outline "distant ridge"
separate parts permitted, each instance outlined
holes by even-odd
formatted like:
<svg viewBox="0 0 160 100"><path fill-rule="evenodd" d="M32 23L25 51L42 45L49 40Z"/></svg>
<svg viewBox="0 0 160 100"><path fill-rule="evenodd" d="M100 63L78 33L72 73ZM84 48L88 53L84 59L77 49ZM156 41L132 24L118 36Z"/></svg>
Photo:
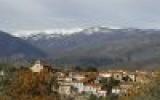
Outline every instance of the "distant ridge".
<svg viewBox="0 0 160 100"><path fill-rule="evenodd" d="M11 36L10 34L2 31L0 31L0 59L3 58L13 59L22 58L26 58L24 59L31 58L37 58L46 57L46 54L40 50L24 40L21 39L16 37Z"/></svg>
<svg viewBox="0 0 160 100"><path fill-rule="evenodd" d="M62 63L66 64L66 63L70 64L95 66L122 65L130 64L134 66L135 65L143 66L146 65L150 67L150 68L154 66L159 66L160 64L160 30L156 29L147 29L125 28L126 29L119 28L97 27L89 27L91 28L84 29L79 32L74 33L69 35L63 34L50 34L40 33L36 35L33 35L29 37L24 39L23 37L21 38L29 42L35 46L41 49L48 54L50 58L51 58L56 62L62 64Z"/></svg>
<svg viewBox="0 0 160 100"><path fill-rule="evenodd" d="M33 36L42 34L43 35L70 35L76 33L74 32L79 32L83 30L82 28L74 28L70 29L55 29L41 30L26 31L24 30L25 31L20 31L14 32L11 34L17 37L24 37L22 38L32 37Z"/></svg>

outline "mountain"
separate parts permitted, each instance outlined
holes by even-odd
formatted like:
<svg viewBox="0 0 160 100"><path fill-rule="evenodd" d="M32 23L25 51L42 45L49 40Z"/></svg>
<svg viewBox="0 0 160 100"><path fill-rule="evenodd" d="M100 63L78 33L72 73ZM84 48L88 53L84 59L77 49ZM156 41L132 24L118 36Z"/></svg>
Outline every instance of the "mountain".
<svg viewBox="0 0 160 100"><path fill-rule="evenodd" d="M15 37L20 37L24 39L27 38L33 38L34 39L39 38L45 36L47 38L56 36L61 35L68 35L73 34L77 32L79 32L83 29L79 28L75 28L71 29L59 29L45 30L41 30L27 31L20 31L12 33Z"/></svg>
<svg viewBox="0 0 160 100"><path fill-rule="evenodd" d="M71 34L57 34L55 33L51 34L47 34L44 32L33 34L27 37L21 37L24 39L29 42L33 45L47 53L56 63L65 64L75 64L79 65L98 66L115 66L119 65L123 66L127 65L136 66L148 66L152 65L152 67L155 66L159 66L160 58L160 30L156 29L142 29L128 28L122 29L118 28L98 27L90 27L73 33Z"/></svg>
<svg viewBox="0 0 160 100"><path fill-rule="evenodd" d="M0 59L6 59L4 58L9 59L7 58L12 59L18 59L23 58L27 59L28 58L33 58L31 59L36 58L45 57L46 55L45 53L32 45L24 40L21 39L16 37L11 36L10 34L2 31L0 31Z"/></svg>

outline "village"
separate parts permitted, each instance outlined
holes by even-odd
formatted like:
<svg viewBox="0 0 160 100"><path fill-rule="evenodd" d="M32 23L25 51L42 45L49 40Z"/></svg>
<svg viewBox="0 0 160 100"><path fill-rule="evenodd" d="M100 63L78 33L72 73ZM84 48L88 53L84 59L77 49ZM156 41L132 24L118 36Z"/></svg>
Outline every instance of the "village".
<svg viewBox="0 0 160 100"><path fill-rule="evenodd" d="M105 97L112 94L112 95L119 96L127 96L131 95L137 91L139 90L141 85L145 86L145 84L148 84L156 74L154 72L140 71L137 71L139 70L133 72L129 71L119 70L109 70L105 71L89 72L75 71L69 70L65 70L55 69L48 66L43 65L40 60L39 60L35 62L35 64L29 69L34 73L39 73L45 68L53 72L56 76L55 80L56 79L58 86L56 87L53 85L51 89L53 92L57 92L62 95L67 96L73 97L81 95L93 95L97 97Z"/></svg>

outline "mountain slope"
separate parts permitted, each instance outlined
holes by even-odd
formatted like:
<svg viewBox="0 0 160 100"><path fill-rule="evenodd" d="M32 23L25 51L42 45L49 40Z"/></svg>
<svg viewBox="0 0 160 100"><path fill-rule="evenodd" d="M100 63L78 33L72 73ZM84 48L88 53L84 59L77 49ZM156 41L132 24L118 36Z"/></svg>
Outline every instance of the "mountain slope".
<svg viewBox="0 0 160 100"><path fill-rule="evenodd" d="M20 39L16 37L14 37L5 32L1 31L0 32L0 58L11 58L9 59L14 58L12 59L19 58L34 58L45 57L46 55L46 54L33 46L25 41L25 40Z"/></svg>
<svg viewBox="0 0 160 100"><path fill-rule="evenodd" d="M158 64L159 66L160 52L160 30L148 29L112 29L105 27L90 27L92 28L85 29L81 31L74 34L68 35L64 35L60 34L57 36L51 36L51 33L50 35L44 34L35 35L34 37L29 37L25 39L37 47L41 49L50 55L50 59L51 58L55 60L55 62L62 63L67 64L65 63L72 64L82 65L97 66L115 65L123 64L121 65L127 64L131 64L150 65L151 63ZM44 36L45 35L45 37L50 37L48 38L44 38ZM35 38L38 37L40 38Z"/></svg>

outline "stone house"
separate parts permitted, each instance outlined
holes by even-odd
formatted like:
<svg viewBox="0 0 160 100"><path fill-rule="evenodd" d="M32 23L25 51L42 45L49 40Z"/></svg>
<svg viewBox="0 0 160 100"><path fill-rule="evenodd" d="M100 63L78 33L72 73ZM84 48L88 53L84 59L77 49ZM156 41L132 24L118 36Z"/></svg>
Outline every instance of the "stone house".
<svg viewBox="0 0 160 100"><path fill-rule="evenodd" d="M113 72L112 75L113 79L120 81L124 80L123 79L123 73L121 72Z"/></svg>
<svg viewBox="0 0 160 100"><path fill-rule="evenodd" d="M60 94L66 95L70 95L72 92L72 86L70 85L60 85L58 91Z"/></svg>
<svg viewBox="0 0 160 100"><path fill-rule="evenodd" d="M97 91L97 96L100 97L106 97L107 95L107 91L105 90L101 90Z"/></svg>
<svg viewBox="0 0 160 100"><path fill-rule="evenodd" d="M45 63L40 61L41 60L37 60L33 66L31 67L30 68L31 71L33 72L37 72L38 73L45 69L46 69L51 72L55 72L57 70L55 69L54 69L49 65Z"/></svg>
<svg viewBox="0 0 160 100"><path fill-rule="evenodd" d="M119 95L121 91L120 88L121 87L113 87L111 91L112 95L113 94Z"/></svg>
<svg viewBox="0 0 160 100"><path fill-rule="evenodd" d="M128 76L130 80L130 81L135 82L136 82L136 75L134 74L128 74Z"/></svg>
<svg viewBox="0 0 160 100"><path fill-rule="evenodd" d="M104 78L108 78L112 77L112 73L106 72L100 72L98 76Z"/></svg>
<svg viewBox="0 0 160 100"><path fill-rule="evenodd" d="M131 90L135 89L134 88L134 87L133 83L124 83L120 85L120 94L126 96L132 95L131 94Z"/></svg>
<svg viewBox="0 0 160 100"><path fill-rule="evenodd" d="M44 66L42 65L40 60L37 60L35 63L30 69L32 72L41 72L44 68Z"/></svg>
<svg viewBox="0 0 160 100"><path fill-rule="evenodd" d="M78 93L82 93L84 90L84 83L80 81L73 81L72 84L73 87L76 88Z"/></svg>

